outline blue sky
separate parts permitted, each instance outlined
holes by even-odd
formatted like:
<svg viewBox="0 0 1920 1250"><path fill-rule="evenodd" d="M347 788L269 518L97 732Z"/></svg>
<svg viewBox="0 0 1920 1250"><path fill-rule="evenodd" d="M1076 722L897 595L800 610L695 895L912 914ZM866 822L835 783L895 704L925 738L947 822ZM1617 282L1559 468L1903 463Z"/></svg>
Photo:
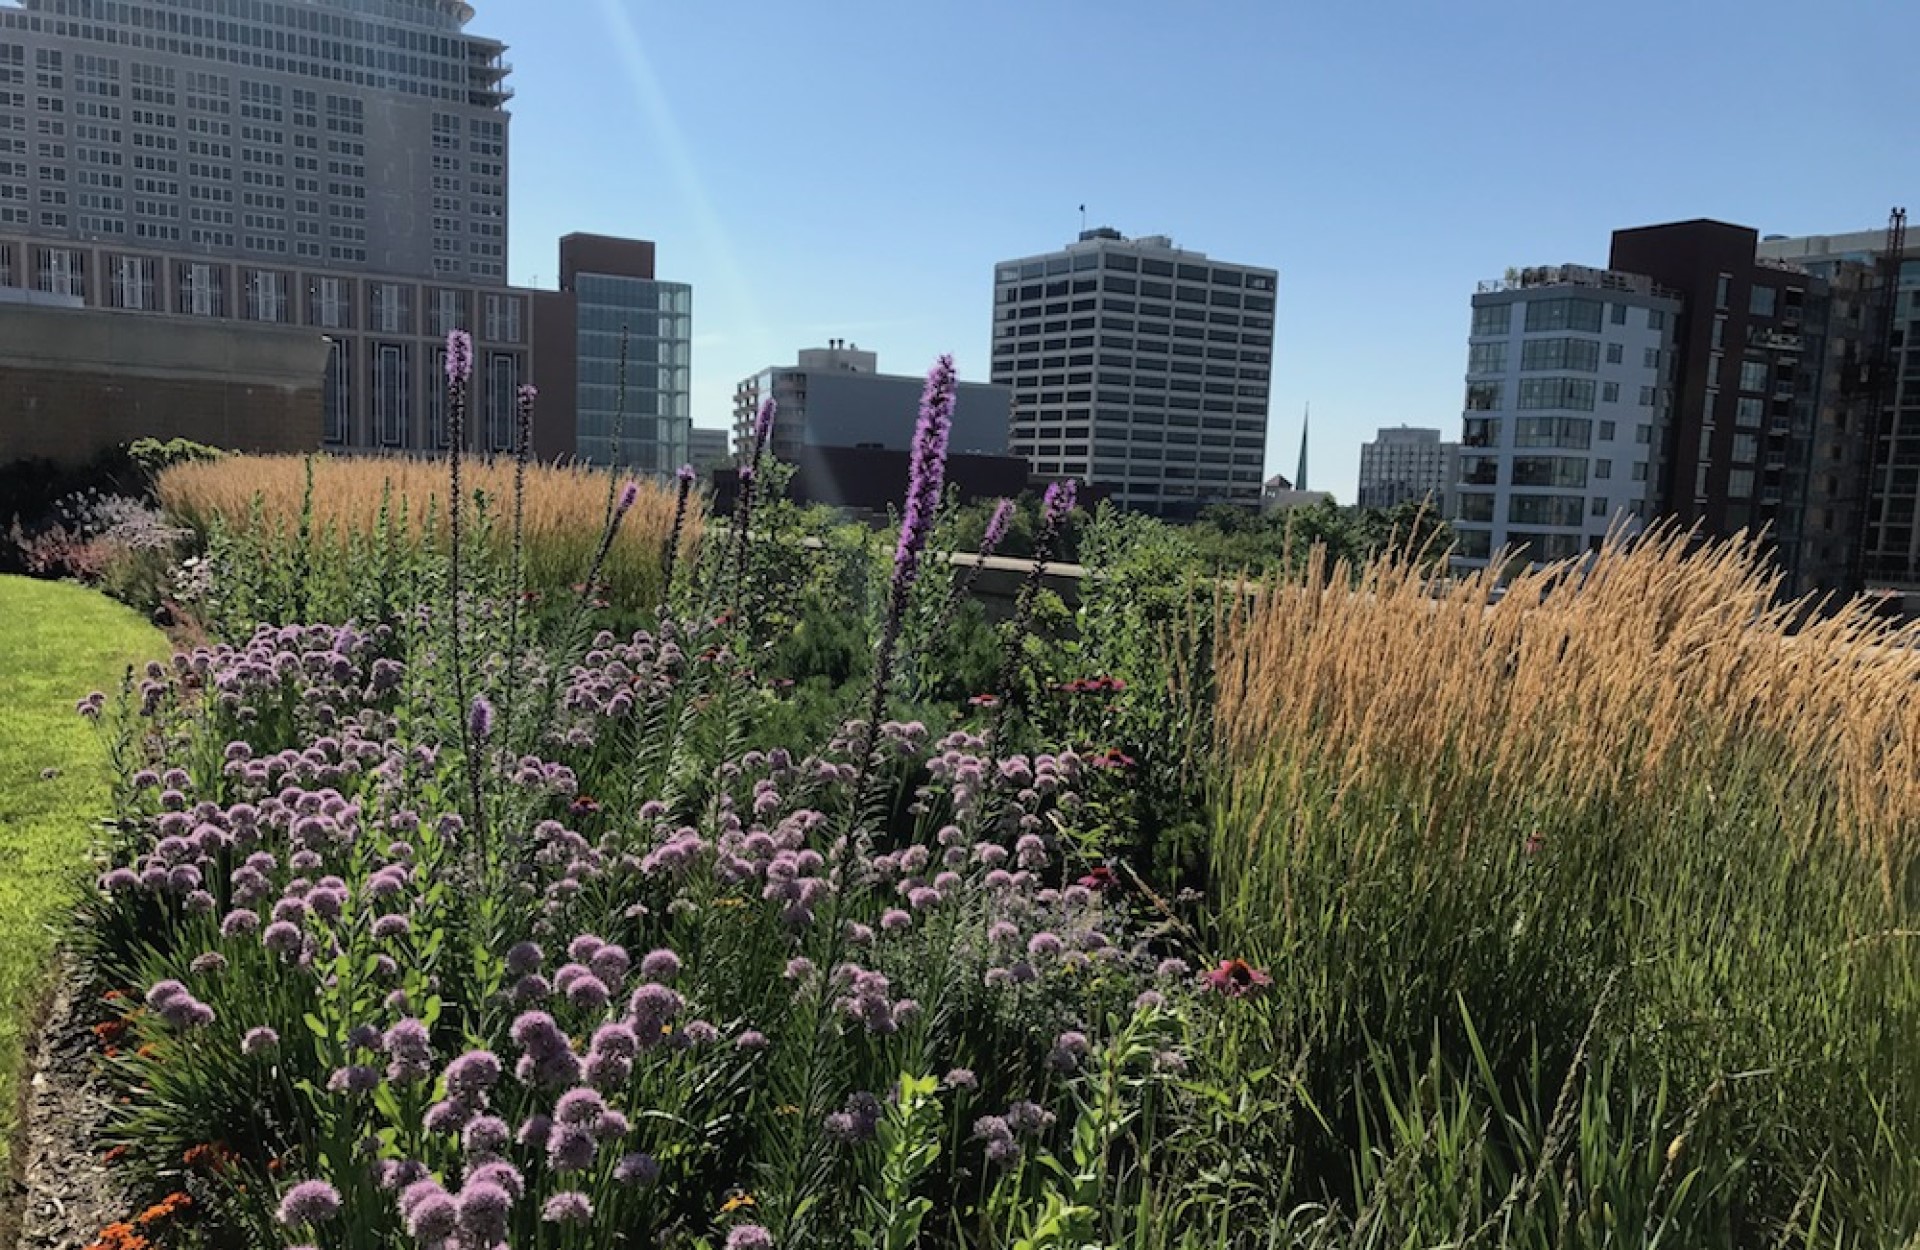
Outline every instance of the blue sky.
<svg viewBox="0 0 1920 1250"><path fill-rule="evenodd" d="M1360 445L1380 425L1431 425L1457 435L1471 291L1512 264L1604 263L1611 229L1707 215L1789 235L1873 228L1916 187L1920 5L1906 0L1621 0L1573 5L1556 0L964 0L680 0L478 0L474 30L508 41L513 66L511 277L552 287L557 236L576 229L656 239L661 277L694 284L694 420L724 425L737 379L835 336L878 351L884 371L917 373L942 349L955 352L963 378L986 379L994 262L1062 246L1088 221L1132 235L1170 233L1179 245L1281 272L1267 470L1293 472L1303 405L1313 402L1313 485L1352 500Z"/></svg>

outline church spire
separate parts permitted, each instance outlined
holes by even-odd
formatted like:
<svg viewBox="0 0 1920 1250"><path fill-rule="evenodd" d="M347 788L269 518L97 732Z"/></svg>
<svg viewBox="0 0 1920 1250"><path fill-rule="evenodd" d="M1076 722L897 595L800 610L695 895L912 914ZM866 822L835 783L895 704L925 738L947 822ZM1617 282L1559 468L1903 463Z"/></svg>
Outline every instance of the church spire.
<svg viewBox="0 0 1920 1250"><path fill-rule="evenodd" d="M1310 401L1303 416L1302 433L1297 470L1293 486L1294 490L1303 491L1308 490L1308 440L1310 417Z"/></svg>

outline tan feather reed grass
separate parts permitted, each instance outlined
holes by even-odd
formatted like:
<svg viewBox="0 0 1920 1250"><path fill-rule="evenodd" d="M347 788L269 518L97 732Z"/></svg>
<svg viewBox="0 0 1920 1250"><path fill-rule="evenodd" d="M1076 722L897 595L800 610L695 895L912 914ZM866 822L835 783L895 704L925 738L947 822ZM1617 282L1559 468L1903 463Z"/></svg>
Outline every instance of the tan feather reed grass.
<svg viewBox="0 0 1920 1250"><path fill-rule="evenodd" d="M1762 765L1799 837L1840 836L1876 859L1889 888L1904 877L1920 827L1920 629L1895 627L1854 605L1793 630L1800 608L1782 604L1757 542L1744 540L1702 547L1664 528L1633 543L1612 542L1585 571L1540 571L1518 577L1491 607L1494 576L1484 572L1441 586L1411 561L1387 559L1358 570L1328 569L1320 557L1303 581L1265 585L1221 619L1217 654L1217 743L1229 770L1306 772L1333 791L1333 819L1344 801L1389 777L1408 808L1469 846L1485 812L1504 830L1515 812L1620 809L1709 783L1735 759ZM1261 820L1248 825L1248 838L1285 825Z"/></svg>
<svg viewBox="0 0 1920 1250"><path fill-rule="evenodd" d="M439 461L323 457L314 459L314 532L317 540L345 544L350 536L371 534L387 498L397 515L404 503L407 532L418 538L431 516L435 543L446 543L446 469ZM298 456L237 456L175 466L162 473L156 487L161 506L182 522L204 533L216 520L233 530L251 525L257 498L263 523L293 532L306 490L306 459ZM529 465L526 476L525 533L527 585L545 591L564 589L584 578L602 533L608 497L607 473L589 468ZM657 600L662 552L672 533L676 496L674 488L646 481L609 554L601 577L614 603L649 607ZM505 459L466 466L464 475L472 490L484 493L496 521L511 508L513 463ZM682 555L699 545L704 510L695 498L682 539ZM488 542L504 561L511 538L510 526L496 523Z"/></svg>

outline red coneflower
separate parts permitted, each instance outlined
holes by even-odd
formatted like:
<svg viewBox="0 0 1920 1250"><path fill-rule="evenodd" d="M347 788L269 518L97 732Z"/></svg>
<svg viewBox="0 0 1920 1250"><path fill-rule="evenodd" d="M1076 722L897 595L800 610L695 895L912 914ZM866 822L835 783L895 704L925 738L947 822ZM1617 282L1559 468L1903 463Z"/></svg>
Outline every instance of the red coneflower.
<svg viewBox="0 0 1920 1250"><path fill-rule="evenodd" d="M995 695L988 693L974 695L968 699L969 706L981 709L990 709L998 706L1000 702L999 698Z"/></svg>
<svg viewBox="0 0 1920 1250"><path fill-rule="evenodd" d="M1111 868L1103 865L1094 868L1078 879L1078 884L1092 890L1103 891L1120 886L1120 880Z"/></svg>
<svg viewBox="0 0 1920 1250"><path fill-rule="evenodd" d="M1242 959L1223 959L1218 967L1201 975L1208 989L1233 998L1244 998L1256 996L1272 985L1271 977L1263 971L1255 968Z"/></svg>

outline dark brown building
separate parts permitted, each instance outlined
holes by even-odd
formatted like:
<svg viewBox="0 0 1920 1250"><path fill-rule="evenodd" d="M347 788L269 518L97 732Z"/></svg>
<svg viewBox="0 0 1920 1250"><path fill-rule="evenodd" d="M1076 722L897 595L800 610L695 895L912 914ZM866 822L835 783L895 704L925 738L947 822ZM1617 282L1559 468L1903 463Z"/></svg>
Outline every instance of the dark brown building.
<svg viewBox="0 0 1920 1250"><path fill-rule="evenodd" d="M1704 537L1727 537L1743 530L1767 533L1793 593L1851 590L1845 532L1853 505L1843 469L1861 451L1848 441L1857 432L1839 388L1857 292L1844 288L1837 303L1828 282L1790 264L1757 258L1758 233L1750 228L1703 219L1620 231L1613 235L1609 267L1648 276L1684 297L1671 369L1666 440L1658 460L1654 513L1698 528Z"/></svg>

